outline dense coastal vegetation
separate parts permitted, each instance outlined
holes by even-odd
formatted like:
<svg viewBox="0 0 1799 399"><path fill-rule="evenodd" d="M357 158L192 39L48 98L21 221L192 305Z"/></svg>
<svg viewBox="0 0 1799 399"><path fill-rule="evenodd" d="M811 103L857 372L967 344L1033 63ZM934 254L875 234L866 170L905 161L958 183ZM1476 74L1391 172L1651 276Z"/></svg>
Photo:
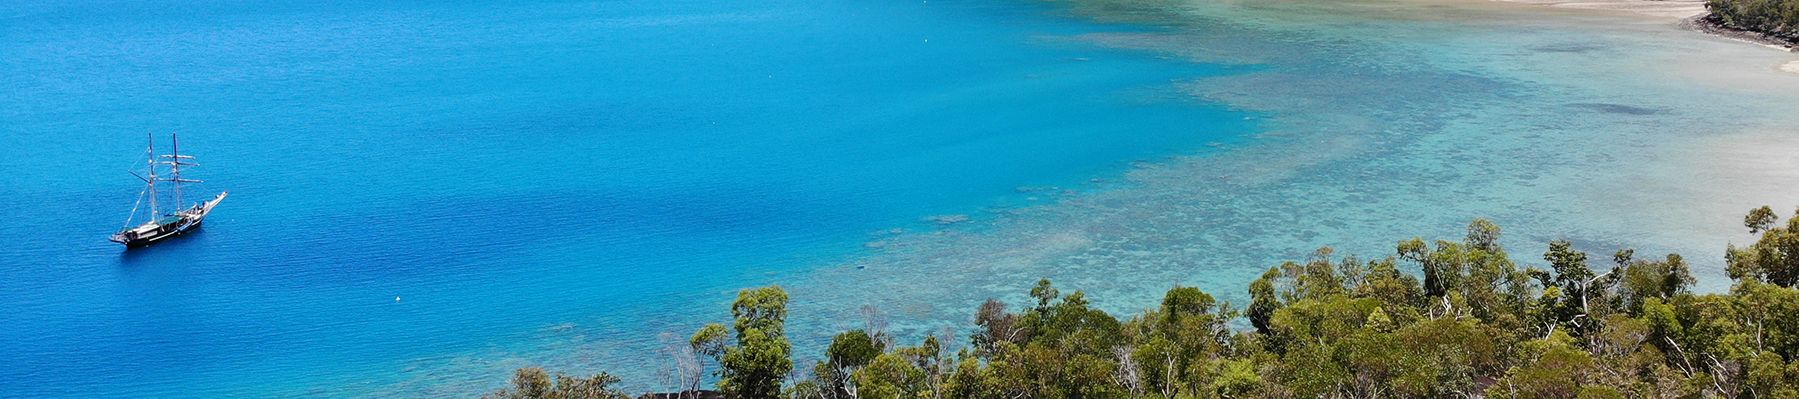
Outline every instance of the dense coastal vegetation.
<svg viewBox="0 0 1799 399"><path fill-rule="evenodd" d="M1529 266L1513 259L1499 243L1501 228L1484 218L1471 222L1462 240L1429 242L1416 238L1398 242L1394 256L1364 260L1320 249L1309 260L1276 265L1247 286L1251 301L1241 308L1193 287L1172 287L1158 306L1122 319L1091 307L1084 292L1063 293L1047 279L1030 288L1031 301L1015 309L991 299L974 314L975 333L964 346L929 335L911 346L901 346L876 323L835 336L821 361L796 370L784 331L788 295L777 286L743 290L732 307L733 324L710 324L667 353L676 365L668 375L680 392L661 397L826 398L1272 398L1477 397L1538 398L1703 397L1799 397L1799 237L1799 212L1782 223L1770 207L1750 211L1743 224L1760 239L1751 245L1727 249L1728 275L1736 282L1728 293L1694 293L1688 263L1678 254L1649 259L1624 248L1602 262L1562 241L1551 242L1541 257L1544 266ZM576 379L529 367L518 371L509 387L488 395L500 398L628 398L609 374ZM707 374L716 377L718 392L698 389Z"/></svg>
<svg viewBox="0 0 1799 399"><path fill-rule="evenodd" d="M1728 28L1763 34L1792 46L1799 46L1799 0L1707 0L1707 7L1712 13L1706 18L1711 23Z"/></svg>

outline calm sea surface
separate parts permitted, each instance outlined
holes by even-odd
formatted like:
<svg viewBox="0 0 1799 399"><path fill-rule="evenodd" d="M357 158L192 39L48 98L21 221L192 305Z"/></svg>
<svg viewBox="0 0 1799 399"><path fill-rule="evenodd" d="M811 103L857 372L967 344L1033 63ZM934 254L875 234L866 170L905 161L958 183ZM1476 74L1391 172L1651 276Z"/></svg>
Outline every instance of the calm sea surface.
<svg viewBox="0 0 1799 399"><path fill-rule="evenodd" d="M535 363L577 372L612 370L636 389L657 389L662 344L726 316L735 289L780 282L793 294L792 330L800 357L813 356L831 332L864 324L860 307L873 305L904 340L955 333L982 298L1016 298L1039 276L1092 292L1102 306L1124 312L1144 308L1170 284L1194 284L1232 300L1258 271L1326 245L1366 256L1386 256L1394 241L1421 234L1454 239L1473 216L1499 220L1519 261L1532 262L1546 240L1564 237L1602 255L1621 247L1688 254L1713 291L1728 286L1718 268L1723 244L1750 239L1734 222L1751 206L1799 202L1799 77L1773 71L1793 56L1685 32L1660 21L1483 4L1366 2L853 1L215 2L25 0L0 4L0 196L0 397L467 396L502 385L510 369ZM193 193L232 192L200 232L144 250L124 251L103 238L121 226L142 185L126 173L140 162L146 133L173 133L199 161Z"/></svg>

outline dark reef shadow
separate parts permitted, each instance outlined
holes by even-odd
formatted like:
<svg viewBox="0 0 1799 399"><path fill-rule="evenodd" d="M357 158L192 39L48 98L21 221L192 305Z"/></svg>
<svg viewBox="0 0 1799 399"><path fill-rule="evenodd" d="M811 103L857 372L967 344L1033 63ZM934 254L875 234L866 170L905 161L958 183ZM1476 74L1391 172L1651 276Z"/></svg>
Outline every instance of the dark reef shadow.
<svg viewBox="0 0 1799 399"><path fill-rule="evenodd" d="M1591 43L1563 43L1561 44L1554 44L1534 47L1531 49L1538 52L1551 53L1586 53L1608 49L1607 46Z"/></svg>
<svg viewBox="0 0 1799 399"><path fill-rule="evenodd" d="M1634 115L1652 115L1664 113L1663 109L1639 107L1620 104L1606 103L1574 103L1567 106L1574 108L1581 108L1595 112L1615 114Z"/></svg>

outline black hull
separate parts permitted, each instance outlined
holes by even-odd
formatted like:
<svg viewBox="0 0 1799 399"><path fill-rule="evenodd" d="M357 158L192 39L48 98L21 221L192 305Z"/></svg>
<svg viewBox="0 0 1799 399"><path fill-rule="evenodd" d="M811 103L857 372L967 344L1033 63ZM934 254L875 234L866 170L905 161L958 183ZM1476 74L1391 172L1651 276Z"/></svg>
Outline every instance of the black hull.
<svg viewBox="0 0 1799 399"><path fill-rule="evenodd" d="M195 219L179 223L163 225L152 231L141 234L118 237L115 241L129 248L140 248L199 229L204 219Z"/></svg>
<svg viewBox="0 0 1799 399"><path fill-rule="evenodd" d="M226 197L227 193L222 192L210 201L201 203L182 211L166 215L159 220L150 221L143 224L120 231L112 235L109 240L123 245L129 248L135 248L144 247L200 228L204 219L209 215L213 208Z"/></svg>

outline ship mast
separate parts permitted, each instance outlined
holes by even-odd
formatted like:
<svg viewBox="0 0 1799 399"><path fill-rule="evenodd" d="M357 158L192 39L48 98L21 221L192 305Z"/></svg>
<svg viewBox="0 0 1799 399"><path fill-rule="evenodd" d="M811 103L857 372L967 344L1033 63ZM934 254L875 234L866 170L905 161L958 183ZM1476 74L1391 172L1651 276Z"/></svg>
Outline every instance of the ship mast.
<svg viewBox="0 0 1799 399"><path fill-rule="evenodd" d="M179 152L178 133L171 132L172 147L169 164L170 165L174 189L173 192L176 206L179 207L185 206L185 202L182 199L181 192L180 165L181 165Z"/></svg>
<svg viewBox="0 0 1799 399"><path fill-rule="evenodd" d="M193 159L193 156L185 156L179 155L178 134L172 132L172 150L170 155L164 155L160 157L168 159L168 161L162 162L170 166L171 173L172 177L165 180L173 183L174 189L173 188L174 199L177 207L181 207L186 206L181 195L181 183L189 183L200 182L200 180L182 179L180 175L181 166L197 166L197 164L182 161L185 159Z"/></svg>
<svg viewBox="0 0 1799 399"><path fill-rule="evenodd" d="M147 149L148 159L148 189L150 204L150 220L155 221L160 215L157 199L158 195L155 183L158 179L156 173L157 156L154 151L154 138L153 133L147 133L147 137L149 142Z"/></svg>

